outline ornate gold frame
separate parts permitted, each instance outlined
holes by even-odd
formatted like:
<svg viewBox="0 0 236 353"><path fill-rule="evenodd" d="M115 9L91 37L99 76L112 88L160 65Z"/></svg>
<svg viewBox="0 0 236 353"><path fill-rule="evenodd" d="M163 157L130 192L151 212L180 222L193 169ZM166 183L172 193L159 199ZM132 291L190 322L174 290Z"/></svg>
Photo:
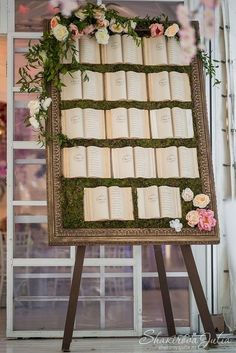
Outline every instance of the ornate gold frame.
<svg viewBox="0 0 236 353"><path fill-rule="evenodd" d="M178 244L182 245L187 244L215 244L219 243L219 229L218 225L212 232L204 232L194 228L184 228L180 233L176 233L174 229L168 228L119 228L67 229L63 228L61 203L60 202L61 156L59 144L55 141L49 141L46 149L47 159L47 193L48 215L48 223L49 241L50 245L78 245L101 244L130 244L134 245L141 244ZM202 63L200 59L196 57L191 65L191 84L193 104L193 113L195 117L198 135L198 142L199 156L198 160L204 194L205 193L211 196L211 207L217 216L216 201L209 135L205 93L205 87ZM50 135L54 135L60 132L60 122L59 93L54 87L50 87L50 95L52 98L52 105L48 120L48 130Z"/></svg>

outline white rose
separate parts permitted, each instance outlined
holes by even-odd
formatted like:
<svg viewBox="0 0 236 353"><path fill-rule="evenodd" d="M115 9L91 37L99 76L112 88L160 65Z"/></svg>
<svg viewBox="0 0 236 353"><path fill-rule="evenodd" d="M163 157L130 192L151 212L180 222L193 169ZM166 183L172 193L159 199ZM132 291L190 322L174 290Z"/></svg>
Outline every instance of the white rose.
<svg viewBox="0 0 236 353"><path fill-rule="evenodd" d="M110 22L109 28L112 32L116 33L120 33L123 32L124 28L121 24L117 23L113 23L111 24Z"/></svg>
<svg viewBox="0 0 236 353"><path fill-rule="evenodd" d="M85 19L87 16L86 12L82 9L78 9L78 10L74 12L74 15L82 21L85 20Z"/></svg>
<svg viewBox="0 0 236 353"><path fill-rule="evenodd" d="M182 192L182 194L181 195L184 201L188 202L193 200L194 195L193 191L189 188L185 188Z"/></svg>
<svg viewBox="0 0 236 353"><path fill-rule="evenodd" d="M33 116L29 118L29 122L33 128L38 129L40 126L39 121L35 118L37 117Z"/></svg>
<svg viewBox="0 0 236 353"><path fill-rule="evenodd" d="M180 221L179 219L174 219L176 220L171 220L169 223L171 228L175 229L176 232L180 232L182 230L183 226L183 225Z"/></svg>
<svg viewBox="0 0 236 353"><path fill-rule="evenodd" d="M104 45L108 44L109 38L108 30L105 28L101 28L103 29L98 29L96 33L95 34L96 39L98 44L102 44Z"/></svg>
<svg viewBox="0 0 236 353"><path fill-rule="evenodd" d="M41 105L44 110L46 111L49 107L52 101L53 100L49 97L50 98L45 98L42 102L41 100Z"/></svg>
<svg viewBox="0 0 236 353"><path fill-rule="evenodd" d="M69 33L66 27L66 26L59 24L53 28L52 31L52 32L54 36L58 41L62 41L66 40L67 36L68 38Z"/></svg>
<svg viewBox="0 0 236 353"><path fill-rule="evenodd" d="M38 113L40 109L40 104L39 100L32 100L28 103L28 107L30 111L30 115L32 116Z"/></svg>

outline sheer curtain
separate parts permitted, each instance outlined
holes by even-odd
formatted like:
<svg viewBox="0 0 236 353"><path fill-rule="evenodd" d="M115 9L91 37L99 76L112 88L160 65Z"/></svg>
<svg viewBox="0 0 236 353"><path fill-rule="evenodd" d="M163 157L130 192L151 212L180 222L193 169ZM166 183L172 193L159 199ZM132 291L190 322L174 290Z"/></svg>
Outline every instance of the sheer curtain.
<svg viewBox="0 0 236 353"><path fill-rule="evenodd" d="M235 116L235 98L236 64L236 24L235 20L236 10L236 2L233 0L222 0L217 20L215 42L215 57L221 61L218 75L221 80L221 86L214 88L213 117L213 154L215 173L215 177L221 233L221 244L217 247L218 257L218 311L223 313L226 324L232 332L236 330L236 263L235 259L236 239L236 223L235 174L236 152L235 135L236 131Z"/></svg>

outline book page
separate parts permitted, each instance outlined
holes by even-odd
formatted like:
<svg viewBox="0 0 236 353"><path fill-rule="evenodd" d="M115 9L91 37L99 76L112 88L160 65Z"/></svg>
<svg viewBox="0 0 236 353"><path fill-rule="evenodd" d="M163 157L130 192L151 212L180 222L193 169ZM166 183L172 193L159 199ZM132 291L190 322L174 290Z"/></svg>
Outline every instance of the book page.
<svg viewBox="0 0 236 353"><path fill-rule="evenodd" d="M138 218L143 219L147 219L160 218L159 198L158 191L158 187L155 185L152 186L143 188L137 188L137 192L138 212Z"/></svg>
<svg viewBox="0 0 236 353"><path fill-rule="evenodd" d="M142 65L143 64L142 51L142 47L141 43L138 47L134 39L130 36L125 34L126 35L122 35L122 39L123 55L123 62L125 63L134 64L138 64Z"/></svg>
<svg viewBox="0 0 236 353"><path fill-rule="evenodd" d="M150 110L150 116L151 130L152 138L157 139L159 139L172 138L173 136L172 122L171 115L171 109L169 108L161 108L163 109Z"/></svg>
<svg viewBox="0 0 236 353"><path fill-rule="evenodd" d="M105 122L104 111L102 110L92 109L86 108L88 109L84 109L83 114L84 112L84 134L85 138L90 139L90 138L101 139L105 139Z"/></svg>
<svg viewBox="0 0 236 353"><path fill-rule="evenodd" d="M119 34L115 34L110 36L109 41L107 45L102 45L101 48L102 63L105 64L121 63L123 62L122 53L122 48L121 35Z"/></svg>
<svg viewBox="0 0 236 353"><path fill-rule="evenodd" d="M172 100L181 101L191 101L191 90L189 78L188 74L184 73L181 73L173 71L169 73L170 77L171 97Z"/></svg>
<svg viewBox="0 0 236 353"><path fill-rule="evenodd" d="M111 176L110 155L110 149L108 148L97 147L93 146L89 146L88 148L87 146L87 159L88 173L88 177L106 178L110 178Z"/></svg>
<svg viewBox="0 0 236 353"><path fill-rule="evenodd" d="M96 221L109 220L109 212L108 195L108 191L107 187L103 186L98 186L100 187L92 188L84 188L84 220L87 221Z"/></svg>
<svg viewBox="0 0 236 353"><path fill-rule="evenodd" d="M64 74L66 75L60 74L61 81L65 86L62 87L61 94L61 99L64 100L71 100L82 99L82 84L81 71L75 71L77 72L69 73Z"/></svg>
<svg viewBox="0 0 236 353"><path fill-rule="evenodd" d="M192 110L190 109L182 109L177 107L173 107L175 108L172 108L172 116L174 133L174 137L177 138L193 138L194 136L193 123L192 114Z"/></svg>
<svg viewBox="0 0 236 353"><path fill-rule="evenodd" d="M180 195L180 189L177 187L160 186L159 189L160 208L161 212L161 218L166 218L164 217L173 218L181 218L182 216L181 200Z"/></svg>
<svg viewBox="0 0 236 353"><path fill-rule="evenodd" d="M175 37L171 37L173 38L167 38L167 45L168 63L170 65L189 65L189 63L187 63L184 57L184 54L181 48L180 43Z"/></svg>
<svg viewBox="0 0 236 353"><path fill-rule="evenodd" d="M66 178L82 177L86 177L87 176L86 165L86 148L83 146L77 146L79 147L63 148L62 151L62 160L63 176Z"/></svg>
<svg viewBox="0 0 236 353"><path fill-rule="evenodd" d="M197 155L197 149L195 148L187 148L183 146L182 146L178 148L179 157L179 161L180 177L183 178L199 178L199 173Z"/></svg>
<svg viewBox="0 0 236 353"><path fill-rule="evenodd" d="M133 148L129 146L128 147L116 148L112 149L112 173L114 178L125 178L134 177L134 167L133 152Z"/></svg>
<svg viewBox="0 0 236 353"><path fill-rule="evenodd" d="M129 134L130 139L131 138L150 138L149 116L147 110L143 110L134 108L129 108L128 111Z"/></svg>
<svg viewBox="0 0 236 353"><path fill-rule="evenodd" d="M125 100L127 99L126 80L126 75L124 71L119 71L115 72L105 73L105 88L106 100L111 101L121 100Z"/></svg>
<svg viewBox="0 0 236 353"><path fill-rule="evenodd" d="M156 178L155 154L155 152L154 148L145 148L136 146L134 149L135 170L135 177L138 178Z"/></svg>
<svg viewBox="0 0 236 353"><path fill-rule="evenodd" d="M143 44L144 60L144 64L147 65L167 65L168 63L167 59L166 40L164 35L162 36L153 38L151 37L149 38L143 37Z"/></svg>
<svg viewBox="0 0 236 353"><path fill-rule="evenodd" d="M144 73L139 73L131 71L126 72L127 82L127 99L129 100L142 101L147 101L147 91L146 74Z"/></svg>
<svg viewBox="0 0 236 353"><path fill-rule="evenodd" d="M106 117L107 137L108 139L125 138L129 138L128 121L127 109L125 108L114 108L116 109L107 110L106 113Z"/></svg>
<svg viewBox="0 0 236 353"><path fill-rule="evenodd" d="M170 146L172 147L162 148L157 148L156 151L157 171L158 178L178 178L179 176L178 158L178 154L177 147L175 146Z"/></svg>
<svg viewBox="0 0 236 353"><path fill-rule="evenodd" d="M103 74L101 73L91 71L87 71L87 73L89 80L84 81L82 82L83 94L83 99L96 100L102 100L104 99L103 80Z"/></svg>
<svg viewBox="0 0 236 353"><path fill-rule="evenodd" d="M99 64L101 63L100 54L100 49L99 45L94 37L91 37L87 35L83 35L79 40L79 44L80 60L81 63L86 63Z"/></svg>
<svg viewBox="0 0 236 353"><path fill-rule="evenodd" d="M83 115L83 110L80 108L72 108L74 109L62 110L61 113L61 120L62 134L66 135L69 139L80 138L84 138Z"/></svg>
<svg viewBox="0 0 236 353"><path fill-rule="evenodd" d="M109 199L110 215L110 219L113 220L134 220L133 209L132 191L131 187L125 187L111 186L113 187L109 187Z"/></svg>
<svg viewBox="0 0 236 353"><path fill-rule="evenodd" d="M149 100L152 101L166 101L171 99L170 86L169 79L169 75L167 71L161 71L163 72L155 73L149 73L148 75L149 95Z"/></svg>

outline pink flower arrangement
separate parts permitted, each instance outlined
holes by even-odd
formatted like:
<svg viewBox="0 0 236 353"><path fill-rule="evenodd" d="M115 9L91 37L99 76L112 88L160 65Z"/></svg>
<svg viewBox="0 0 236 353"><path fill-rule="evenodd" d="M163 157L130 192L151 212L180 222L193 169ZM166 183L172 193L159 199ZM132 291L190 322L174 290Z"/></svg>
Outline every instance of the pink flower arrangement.
<svg viewBox="0 0 236 353"><path fill-rule="evenodd" d="M84 35L88 35L92 33L95 29L95 26L91 24L92 25L89 25L83 29L83 33Z"/></svg>
<svg viewBox="0 0 236 353"><path fill-rule="evenodd" d="M164 26L162 24L156 23L154 23L150 25L149 28L151 33L151 37L158 37L163 35L164 33Z"/></svg>
<svg viewBox="0 0 236 353"><path fill-rule="evenodd" d="M199 230L204 231L211 231L213 227L214 228L216 224L216 220L214 217L214 213L212 210L206 209L197 209L197 211L199 215L199 221L198 226Z"/></svg>
<svg viewBox="0 0 236 353"><path fill-rule="evenodd" d="M84 34L84 32L83 31L79 31L77 26L75 24L71 23L69 26L70 32L71 32L74 39L76 39L81 38Z"/></svg>

